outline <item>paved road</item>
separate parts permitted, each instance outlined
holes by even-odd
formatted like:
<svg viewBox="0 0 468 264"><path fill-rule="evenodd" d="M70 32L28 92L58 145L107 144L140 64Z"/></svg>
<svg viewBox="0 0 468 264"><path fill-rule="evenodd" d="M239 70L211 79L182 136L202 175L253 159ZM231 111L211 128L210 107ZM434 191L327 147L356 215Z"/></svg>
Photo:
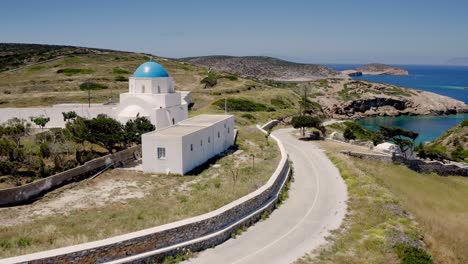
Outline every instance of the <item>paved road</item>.
<svg viewBox="0 0 468 264"><path fill-rule="evenodd" d="M214 248L203 251L197 257L185 262L190 264L233 263L237 264L254 263L291 263L325 242L324 238L328 235L330 230L336 229L341 223L346 211L346 201L347 197L346 186L337 169L320 149L311 142L304 142L296 140L290 133L292 129L283 129L273 132L283 143L293 163L295 180L291 187L289 199L277 210L272 213L268 220L258 223L251 227L244 233L235 239L231 239Z"/></svg>

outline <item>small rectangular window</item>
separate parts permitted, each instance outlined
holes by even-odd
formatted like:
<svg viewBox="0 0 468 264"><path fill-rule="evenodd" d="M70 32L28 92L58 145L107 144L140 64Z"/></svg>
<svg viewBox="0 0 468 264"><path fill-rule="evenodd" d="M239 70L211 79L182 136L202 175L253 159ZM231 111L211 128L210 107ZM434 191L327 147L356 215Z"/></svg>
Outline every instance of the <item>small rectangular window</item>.
<svg viewBox="0 0 468 264"><path fill-rule="evenodd" d="M193 151L193 144L190 144L190 150Z"/></svg>
<svg viewBox="0 0 468 264"><path fill-rule="evenodd" d="M210 137L208 137L208 143L210 143Z"/></svg>
<svg viewBox="0 0 468 264"><path fill-rule="evenodd" d="M158 159L165 159L166 157L166 153L165 148L158 147L157 150L157 155Z"/></svg>
<svg viewBox="0 0 468 264"><path fill-rule="evenodd" d="M217 136L218 134L218 138L220 138L220 133L219 130Z"/></svg>

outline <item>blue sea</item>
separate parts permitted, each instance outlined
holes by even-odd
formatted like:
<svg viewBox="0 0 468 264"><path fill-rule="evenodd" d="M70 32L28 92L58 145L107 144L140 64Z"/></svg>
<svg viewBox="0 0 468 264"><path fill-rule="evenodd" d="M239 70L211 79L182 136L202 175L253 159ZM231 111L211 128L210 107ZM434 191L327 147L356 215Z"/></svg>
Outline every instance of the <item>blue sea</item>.
<svg viewBox="0 0 468 264"><path fill-rule="evenodd" d="M447 96L468 103L468 66L440 66L418 65L393 65L409 71L409 76L391 76L385 75L352 77L358 79L398 85L403 87L419 89ZM362 125L370 129L377 130L380 125L389 126L395 126L421 133L416 142L422 142L431 141L435 139L448 129L468 118L467 114L462 115L442 116L416 116L382 117L368 118L357 121ZM353 69L361 65L341 64L332 64L327 66L339 70Z"/></svg>

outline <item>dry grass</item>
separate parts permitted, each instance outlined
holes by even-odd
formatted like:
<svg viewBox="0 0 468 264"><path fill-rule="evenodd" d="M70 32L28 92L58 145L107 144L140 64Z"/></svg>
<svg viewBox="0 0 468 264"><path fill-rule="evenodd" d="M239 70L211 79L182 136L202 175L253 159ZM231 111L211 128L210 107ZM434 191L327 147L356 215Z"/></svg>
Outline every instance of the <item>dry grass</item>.
<svg viewBox="0 0 468 264"><path fill-rule="evenodd" d="M402 166L389 165L377 163L369 163L357 162L356 165L364 171L374 177L383 185L391 190L399 199L403 207L409 211L415 217L423 232L424 240L438 263L468 263L468 178L454 176L450 177L443 177L436 175L419 174Z"/></svg>
<svg viewBox="0 0 468 264"><path fill-rule="evenodd" d="M395 248L396 243L407 242L418 246L419 232L415 224L402 208L398 197L379 183L379 179L370 172L381 164L371 163L336 153L336 149L342 149L342 146L333 142L326 142L320 146L327 150L331 159L339 169L348 187L349 200L348 205L348 213L341 228L333 232L328 245L308 255L297 261L298 264L317 263L401 263L400 259ZM369 172L363 168L369 168Z"/></svg>
<svg viewBox="0 0 468 264"><path fill-rule="evenodd" d="M269 178L277 166L280 156L277 147L271 140L268 146L264 135L253 127L240 128L238 139L239 150L233 154L223 157L215 162L220 166L211 166L197 176L155 175L130 173L126 176L118 173L106 177L113 176L120 180L128 180L135 181L137 188L144 188L148 193L143 198L112 201L103 206L98 203L87 207L68 211L64 216L60 209L54 215L34 217L31 221L11 226L0 227L0 257L5 257L23 254L96 240L163 224L206 213L222 206L262 186ZM4 209L1 211L2 217L15 217L15 213ZM236 182L232 176L232 170L238 170L239 175ZM251 159L250 154L255 154L255 167L251 168Z"/></svg>

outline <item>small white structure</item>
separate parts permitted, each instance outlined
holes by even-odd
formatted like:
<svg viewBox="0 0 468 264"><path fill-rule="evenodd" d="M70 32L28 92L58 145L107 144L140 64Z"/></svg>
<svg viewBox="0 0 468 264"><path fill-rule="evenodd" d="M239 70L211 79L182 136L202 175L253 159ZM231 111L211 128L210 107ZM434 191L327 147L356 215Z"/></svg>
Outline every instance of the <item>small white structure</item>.
<svg viewBox="0 0 468 264"><path fill-rule="evenodd" d="M150 173L168 173L185 174L218 154L223 152L233 145L235 140L234 119L234 115L201 115L182 121L175 125L161 129L148 133L142 135L143 171Z"/></svg>
<svg viewBox="0 0 468 264"><path fill-rule="evenodd" d="M117 114L117 119L122 123L126 123L128 120L133 119L138 115L141 117L146 117L159 129L176 124L188 117L188 107L189 93L184 93L176 92L174 82L165 69L160 64L150 61L139 66L132 77L129 78L129 92L120 94L120 102L116 110Z"/></svg>
<svg viewBox="0 0 468 264"><path fill-rule="evenodd" d="M402 155L402 152L399 146L395 144L387 142L385 142L375 146L374 149L375 151L379 151L387 154L391 154L395 153L395 155Z"/></svg>

